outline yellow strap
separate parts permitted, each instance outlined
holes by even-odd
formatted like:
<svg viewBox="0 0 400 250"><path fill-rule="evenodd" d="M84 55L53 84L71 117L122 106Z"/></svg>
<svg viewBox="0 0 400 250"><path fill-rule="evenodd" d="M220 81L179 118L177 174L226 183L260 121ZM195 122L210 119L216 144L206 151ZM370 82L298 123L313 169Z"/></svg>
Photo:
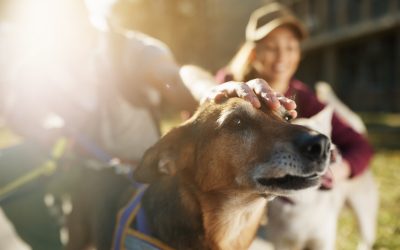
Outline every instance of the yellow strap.
<svg viewBox="0 0 400 250"><path fill-rule="evenodd" d="M52 152L52 157L57 160L61 158L61 156L65 153L66 149L67 143L68 142L66 137L62 137L58 139L53 147Z"/></svg>
<svg viewBox="0 0 400 250"><path fill-rule="evenodd" d="M65 152L67 144L67 138L63 137L58 139L54 145L52 149L51 155L51 159L48 160L39 167L34 169L26 174L18 178L4 187L0 189L0 198L4 196L10 192L12 192L17 189L31 181L43 175L47 175L48 176L54 173L57 167L57 162Z"/></svg>
<svg viewBox="0 0 400 250"><path fill-rule="evenodd" d="M135 237L143 241L151 244L157 248L158 248L161 250L175 250L157 239L144 234L136 230L132 229L128 229L126 233L125 231L125 234ZM124 248L125 250L125 246L124 244Z"/></svg>

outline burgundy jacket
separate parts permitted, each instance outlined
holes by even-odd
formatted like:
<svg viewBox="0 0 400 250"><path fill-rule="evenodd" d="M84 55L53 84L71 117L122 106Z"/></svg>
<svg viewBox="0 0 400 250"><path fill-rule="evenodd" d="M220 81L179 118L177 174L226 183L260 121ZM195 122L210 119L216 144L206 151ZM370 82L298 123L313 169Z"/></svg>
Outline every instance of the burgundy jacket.
<svg viewBox="0 0 400 250"><path fill-rule="evenodd" d="M332 121L332 141L339 149L344 159L346 159L350 165L351 171L350 177L356 176L362 173L368 166L373 155L373 149L364 136L355 131L335 114L334 113ZM308 118L320 112L325 106L325 105L318 100L314 92L306 85L300 81L292 78L285 96L291 98L296 102L297 106L298 117ZM232 76L228 74L224 73L224 69L217 73L217 82L223 82L232 80Z"/></svg>

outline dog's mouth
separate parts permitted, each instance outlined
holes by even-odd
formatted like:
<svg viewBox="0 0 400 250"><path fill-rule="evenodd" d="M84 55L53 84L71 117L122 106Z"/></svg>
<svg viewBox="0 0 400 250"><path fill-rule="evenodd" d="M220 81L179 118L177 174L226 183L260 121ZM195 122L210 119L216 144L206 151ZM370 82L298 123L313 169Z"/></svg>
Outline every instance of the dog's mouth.
<svg viewBox="0 0 400 250"><path fill-rule="evenodd" d="M291 190L296 190L303 189L318 185L320 181L321 176L316 173L306 176L301 176L285 175L284 177L274 178L258 178L256 179L257 183L265 187L274 189Z"/></svg>

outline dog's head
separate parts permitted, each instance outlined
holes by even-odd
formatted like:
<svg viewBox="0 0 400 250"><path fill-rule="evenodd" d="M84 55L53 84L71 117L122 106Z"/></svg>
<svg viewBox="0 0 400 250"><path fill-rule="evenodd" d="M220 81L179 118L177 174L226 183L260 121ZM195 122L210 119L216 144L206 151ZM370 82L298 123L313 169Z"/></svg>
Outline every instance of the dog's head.
<svg viewBox="0 0 400 250"><path fill-rule="evenodd" d="M327 137L305 127L288 123L287 111L272 111L265 106L260 109L256 109L248 102L238 98L231 98L221 104L209 103L203 104L192 118L180 126L172 130L147 151L134 175L137 181L149 183L155 182L163 178L169 178L175 176L194 185L203 192L221 190L239 190L262 194L285 194L291 191L319 185L319 177L325 172L329 159L330 142Z"/></svg>

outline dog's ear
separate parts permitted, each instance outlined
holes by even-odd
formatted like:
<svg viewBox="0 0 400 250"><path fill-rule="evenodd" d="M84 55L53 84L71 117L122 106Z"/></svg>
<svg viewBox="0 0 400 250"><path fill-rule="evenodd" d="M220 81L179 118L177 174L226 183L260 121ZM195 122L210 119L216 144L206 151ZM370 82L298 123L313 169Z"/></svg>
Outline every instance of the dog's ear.
<svg viewBox="0 0 400 250"><path fill-rule="evenodd" d="M156 181L163 176L173 176L180 170L193 163L193 155L194 145L191 139L191 134L187 131L189 130L188 125L173 129L163 137L154 145L146 151L138 167L134 172L134 180L145 183L151 183Z"/></svg>
<svg viewBox="0 0 400 250"><path fill-rule="evenodd" d="M332 107L328 105L322 110L318 113L309 119L312 119L316 125L316 129L315 127L314 129L323 134L329 137L331 136L332 128L332 119L334 110L333 107Z"/></svg>
<svg viewBox="0 0 400 250"><path fill-rule="evenodd" d="M333 108L327 105L324 109L315 115L307 119L308 118L301 118L293 120L293 124L301 125L317 131L329 137L331 137L332 126Z"/></svg>

